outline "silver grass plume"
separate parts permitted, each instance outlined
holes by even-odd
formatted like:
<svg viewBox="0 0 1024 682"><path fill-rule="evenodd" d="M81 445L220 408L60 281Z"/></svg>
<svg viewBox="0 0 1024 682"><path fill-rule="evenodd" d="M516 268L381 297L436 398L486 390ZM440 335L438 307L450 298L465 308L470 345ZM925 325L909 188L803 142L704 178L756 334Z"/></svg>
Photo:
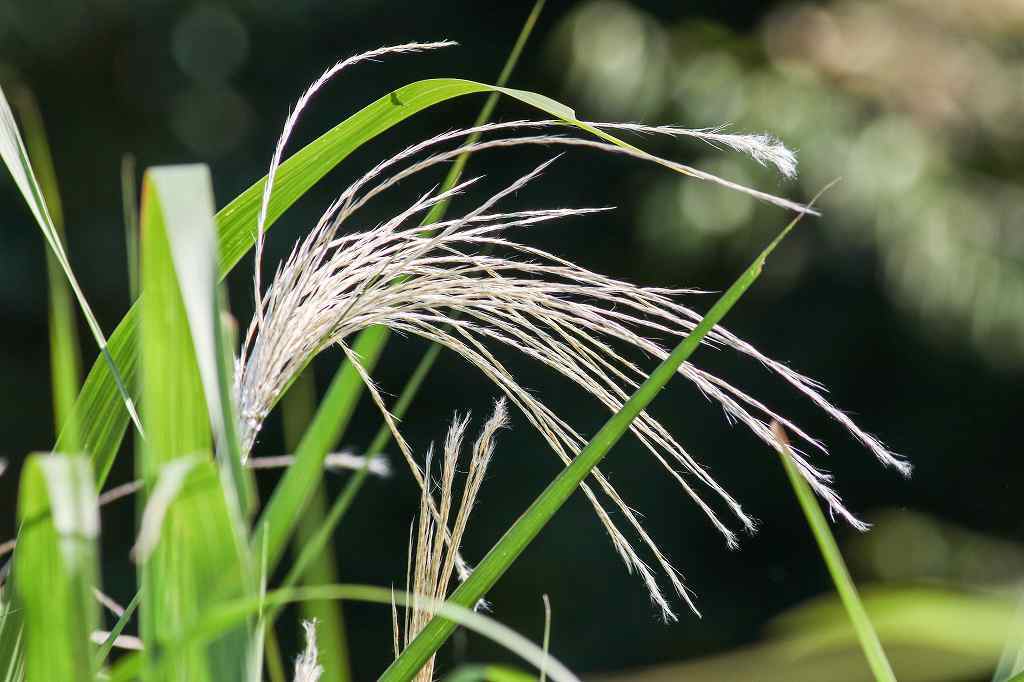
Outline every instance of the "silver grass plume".
<svg viewBox="0 0 1024 682"><path fill-rule="evenodd" d="M422 605L442 602L447 598L449 585L457 568L459 548L494 450L494 438L497 432L508 425L507 407L503 398L495 402L493 414L484 424L473 446L463 484L462 494L455 508L455 486L456 472L471 415L455 415L443 445L440 479L436 486L440 494L440 500L434 500L435 484L432 477L433 446L429 449L425 459L424 484L421 490L421 504L415 534L410 540L403 631L399 629L397 607L393 605L394 646L396 658L400 655L403 642L406 647L422 630L432 618L435 611ZM415 682L429 682L433 679L434 657L430 658L414 678ZM449 528L449 521L454 511L454 520Z"/></svg>
<svg viewBox="0 0 1024 682"><path fill-rule="evenodd" d="M307 620L302 622L306 640L306 646L302 654L298 656L295 662L294 682L318 682L324 671L318 660L318 651L316 637L316 620Z"/></svg>
<svg viewBox="0 0 1024 682"><path fill-rule="evenodd" d="M697 291L641 287L588 271L559 256L519 243L507 234L559 219L584 216L608 208L560 208L518 211L497 209L499 203L541 175L550 160L460 216L432 224L428 233L415 221L433 206L466 193L476 180L470 179L446 191L430 190L399 214L364 232L341 234L341 228L370 200L407 178L470 152L535 145L589 148L651 161L798 212L808 208L642 151L571 135L573 130L558 121L513 121L451 131L420 142L385 160L343 191L278 269L270 288L260 293L261 248L257 247L257 308L238 359L236 387L244 452L249 453L263 422L295 374L321 351L337 343L363 374L420 486L427 482L346 338L372 325L384 325L399 333L416 335L452 350L492 379L567 465L588 440L520 385L490 349L496 344L512 348L559 372L614 413L647 374L618 350L624 344L660 361L668 351L651 337L678 337L690 333L703 316L679 300ZM749 532L755 529L755 520L656 419L642 412L630 429L734 548L737 538L699 491L719 499ZM600 494L588 484L581 486L630 572L636 570L665 619L676 618L651 567L643 560L604 508L609 500L643 542L678 595L694 608L681 577L600 469L592 474ZM729 383L687 361L678 372L724 410L729 420L745 424L758 438L775 447L770 421L778 421L810 449L825 452L824 445L768 406ZM756 348L719 325L704 340L705 345L732 349L759 362L843 425L884 464L908 474L910 466L828 401L819 383L760 353ZM685 135L743 152L788 174L796 160L773 138L634 124L592 124L598 128L648 134ZM812 465L804 452L794 449L794 460L804 478L832 511L859 529L867 527L844 507L828 474ZM271 166L271 178L294 120L291 116ZM272 183L268 182L259 228L260 240ZM497 136L468 144L464 139L477 133Z"/></svg>

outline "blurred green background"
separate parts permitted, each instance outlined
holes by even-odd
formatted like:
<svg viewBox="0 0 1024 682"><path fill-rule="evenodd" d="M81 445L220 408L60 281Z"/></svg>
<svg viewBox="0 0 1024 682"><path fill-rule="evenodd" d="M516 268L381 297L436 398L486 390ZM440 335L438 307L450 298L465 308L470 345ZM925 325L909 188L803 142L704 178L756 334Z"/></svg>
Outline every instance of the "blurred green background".
<svg viewBox="0 0 1024 682"><path fill-rule="evenodd" d="M1024 4L1016 0L785 3L587 0L549 3L511 84L554 96L575 107L581 118L774 132L799 153L801 177L785 182L749 160L692 142L645 140L646 148L781 195L804 200L837 176L843 179L821 202L825 217L801 224L727 323L763 351L826 383L837 403L917 466L909 482L885 470L836 426L757 367L707 349L695 357L824 438L833 451L827 463L850 507L878 525L867 535L835 529L860 583L884 584L876 603L917 617L880 628L904 679L988 679L997 660L1024 565L1019 489L1022 472L1018 428L1024 395ZM437 75L494 81L532 3L295 1L3 0L0 4L0 78L20 80L36 93L49 132L64 203L71 260L105 330L111 331L129 303L119 176L121 156L128 151L144 166L191 161L210 163L220 206L264 173L287 109L310 81L336 59L384 44L450 37L461 47L358 67L319 94L296 134L293 150L376 97L405 82ZM862 679L867 672L850 646L792 639L843 625L841 614L807 609L775 623L778 615L831 587L775 456L682 383L660 396L653 411L763 523L734 553L634 441L625 440L604 467L687 578L704 616L661 625L639 582L626 575L589 508L580 498L567 506L493 592L494 616L535 639L542 633L542 592L554 603L552 650L577 672L607 672L720 655L649 679L774 679L766 671L817 662L818 679ZM517 198L523 207L617 205L616 212L531 233L534 242L596 270L644 284L723 289L787 219L783 212L729 192L628 161L573 151ZM0 181L0 455L13 465L0 480L0 540L13 535L16 474L24 454L51 446L44 246L12 183ZM407 475L370 486L336 538L343 580L404 585L406 541L419 496ZM464 548L468 559L481 555L557 471L556 461L521 418L502 439ZM283 219L269 240L267 262L281 258L339 190L378 159L425 135L471 123L481 102L460 100L429 110L354 155ZM496 389L453 356L444 356L403 426L419 451L442 436L453 409L483 412ZM390 657L390 619L385 609L356 606L346 609L358 675L371 677ZM520 378L584 433L595 431L605 416L558 379L519 358L506 358ZM104 512L105 589L120 600L131 597L131 502ZM395 339L377 373L384 389L396 394L425 346L414 339ZM532 149L472 159L469 170L508 180L552 154ZM501 659L503 654L476 638L459 636L442 661ZM251 314L251 268L241 267L230 277L235 313L243 322ZM371 405L363 405L344 445L365 447L380 423ZM381 199L370 216L391 215L428 186L422 181ZM257 447L264 453L282 452L279 422L272 421ZM900 632L923 636L931 623L950 641L899 643ZM331 351L316 363L321 386L339 361ZM533 113L503 101L496 118L509 120ZM131 456L123 456L113 482L131 476Z"/></svg>

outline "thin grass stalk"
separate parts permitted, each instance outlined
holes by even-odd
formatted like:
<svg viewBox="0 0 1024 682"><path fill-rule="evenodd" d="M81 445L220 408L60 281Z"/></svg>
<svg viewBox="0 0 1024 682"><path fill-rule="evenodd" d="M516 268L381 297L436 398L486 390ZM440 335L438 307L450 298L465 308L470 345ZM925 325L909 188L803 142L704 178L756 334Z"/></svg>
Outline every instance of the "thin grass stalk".
<svg viewBox="0 0 1024 682"><path fill-rule="evenodd" d="M321 647L320 661L323 665L323 682L343 682L351 679L351 665L342 605L336 601L307 601L300 606L304 618L317 624ZM282 416L286 449L293 451L297 448L303 433L312 420L316 409L316 389L312 367L307 367L282 399ZM300 553L324 522L326 507L325 481L321 481L310 493L310 498L297 526L293 546L293 552ZM301 583L308 585L338 583L334 548L329 542L322 552L318 553ZM272 633L274 624L270 621L267 630Z"/></svg>
<svg viewBox="0 0 1024 682"><path fill-rule="evenodd" d="M549 651L550 645L551 624L552 618L552 612L550 600L548 594L543 594L542 598L544 606L544 615L545 613L543 640L542 646L545 654L545 665L541 667L539 682L546 682L546 659Z"/></svg>
<svg viewBox="0 0 1024 682"><path fill-rule="evenodd" d="M91 333L111 373L121 400L139 432L144 434L135 406L120 369L109 350L108 341L99 324L71 266L66 250L57 232L37 178L28 158L28 154L4 91L0 87L0 151L14 180L30 209L41 231L46 242L60 267L81 309Z"/></svg>
<svg viewBox="0 0 1024 682"><path fill-rule="evenodd" d="M791 221L716 302L696 326L650 374L616 414L612 416L564 470L551 482L486 555L470 576L449 598L448 603L465 607L472 606L481 600L630 427L631 423L640 415L699 346L704 338L722 319L760 275L767 258L801 218L802 213ZM397 660L392 663L379 678L379 682L408 682L422 666L444 643L454 630L455 623L435 616Z"/></svg>
<svg viewBox="0 0 1024 682"><path fill-rule="evenodd" d="M121 614L105 640L100 646L96 654L96 662L95 666L98 670L104 665L119 636L120 636L137 609L142 594L141 590L136 592L132 599Z"/></svg>
<svg viewBox="0 0 1024 682"><path fill-rule="evenodd" d="M777 451L788 478L814 537L844 607L850 619L876 682L896 682L896 678L877 633L868 615L826 519L812 491L797 469L786 433L779 423L773 423L772 428L778 443Z"/></svg>
<svg viewBox="0 0 1024 682"><path fill-rule="evenodd" d="M133 154L127 153L122 156L120 174L122 198L122 206L124 226L130 301L134 303L137 299L140 291L139 258L139 198L137 187L135 158Z"/></svg>
<svg viewBox="0 0 1024 682"><path fill-rule="evenodd" d="M82 362L73 295L54 251L46 250L46 262L49 300L49 316L51 379L55 432L59 434L62 428L68 429L68 451L73 452L80 448L79 423L70 420L82 380ZM52 154L41 113L33 93L24 85L16 84L11 91L11 103L23 126L26 149L55 228L56 237L66 250L66 240L63 209Z"/></svg>
<svg viewBox="0 0 1024 682"><path fill-rule="evenodd" d="M283 661L283 657L275 630L271 625L265 628L264 634L265 640L265 659L267 674L270 682L287 682L287 676Z"/></svg>

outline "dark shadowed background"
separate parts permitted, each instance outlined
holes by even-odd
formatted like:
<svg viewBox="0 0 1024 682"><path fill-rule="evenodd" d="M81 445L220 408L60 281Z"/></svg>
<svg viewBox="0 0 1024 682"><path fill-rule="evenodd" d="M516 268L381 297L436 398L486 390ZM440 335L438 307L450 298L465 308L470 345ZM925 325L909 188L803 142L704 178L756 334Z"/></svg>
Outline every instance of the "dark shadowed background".
<svg viewBox="0 0 1024 682"><path fill-rule="evenodd" d="M730 327L769 354L824 382L839 405L917 466L910 481L884 469L842 430L757 365L705 348L694 358L767 401L831 445L830 468L849 507L879 525L866 539L841 525L835 529L861 581L939 581L954 585L1000 584L1020 576L1021 556L1019 425L1024 361L1024 11L1016 2L828 2L813 6L779 3L586 0L549 3L511 83L572 104L581 117L774 132L799 153L800 179L784 181L754 162L695 142L643 140L649 149L774 193L804 201L836 176L844 179L822 200L824 218L805 221L773 257L763 278L727 319ZM302 89L334 60L380 45L450 37L461 46L425 55L393 57L349 71L318 95L298 129L292 151L375 98L406 82L437 75L494 81L530 7L529 3L341 1L4 0L0 5L0 78L21 80L35 92L47 126L63 196L71 260L106 332L110 333L129 305L119 172L122 154L133 152L140 166L197 161L210 163L220 206L265 173L282 121ZM542 593L550 594L554 612L552 650L580 672L609 671L706 655L755 641L768 621L787 608L831 586L775 455L681 381L660 396L652 410L762 524L734 553L635 440L627 438L609 455L605 468L686 577L704 617L684 612L678 624L661 624L639 581L627 575L583 498L573 499L493 591L494 616L534 639L542 632ZM788 218L782 210L635 162L572 151L516 199L522 207L616 205L616 212L535 230L526 238L590 268L641 284L723 290ZM23 456L53 444L48 373L44 244L12 182L0 181L0 454L13 465L0 481L0 541L13 535L16 476ZM394 450L395 478L370 483L336 537L339 568L344 581L404 585L407 536L419 496ZM559 469L539 438L519 416L504 435L470 527L465 554L478 559ZM463 98L425 111L353 155L281 220L270 235L267 262L277 262L353 175L413 140L471 122L483 100ZM441 437L454 410L482 417L497 390L451 354L444 354L402 427L419 452ZM520 358L506 358L520 379L585 434L595 432L605 415L565 383ZM391 655L390 615L379 607L346 608L358 677L378 672ZM105 588L118 600L130 599L131 502L104 512ZM490 153L472 160L468 172L506 183L555 153L535 150ZM393 339L377 372L382 388L396 395L425 346L416 339ZM381 199L365 219L392 215L441 176L413 181ZM484 641L459 635L443 659L489 660L506 656ZM244 322L251 313L251 265L248 261L230 277L234 313ZM343 445L365 448L380 422L370 404L362 405ZM280 425L275 417L256 446L263 453L282 452ZM321 387L337 366L339 353L329 350L316 363ZM498 120L535 115L521 105L501 102ZM131 477L131 451L126 445L112 481ZM82 333L87 367L96 354ZM329 478L332 494L345 479Z"/></svg>

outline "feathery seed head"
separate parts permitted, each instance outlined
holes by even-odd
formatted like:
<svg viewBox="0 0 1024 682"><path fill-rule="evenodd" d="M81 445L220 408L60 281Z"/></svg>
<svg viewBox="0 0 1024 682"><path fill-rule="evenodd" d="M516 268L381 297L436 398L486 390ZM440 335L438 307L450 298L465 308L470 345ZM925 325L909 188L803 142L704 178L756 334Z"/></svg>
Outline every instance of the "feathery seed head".
<svg viewBox="0 0 1024 682"><path fill-rule="evenodd" d="M307 620L302 622L306 640L306 647L302 654L296 659L295 664L294 682L318 682L324 671L318 660L318 651L316 637L316 620Z"/></svg>
<svg viewBox="0 0 1024 682"><path fill-rule="evenodd" d="M512 235L565 218L581 218L605 208L501 209L498 205L542 174L550 160L460 215L432 225L427 233L417 220L434 205L470 193L474 178L445 191L429 190L399 214L365 231L342 233L342 228L370 200L407 178L469 152L533 145L580 147L620 154L664 165L695 178L715 182L792 210L807 211L806 207L628 147L544 131L463 143L471 134L510 134L522 129L567 128L557 121L516 121L447 132L416 144L377 165L338 196L311 231L282 263L265 294L256 282L257 309L238 360L236 387L244 452L250 452L262 423L292 378L321 350L338 343L362 375L431 506L430 485L346 339L372 325L384 325L396 332L418 336L450 349L494 382L565 464L582 449L587 439L523 386L493 353L498 346L513 349L563 376L610 411L617 411L647 374L623 349L661 360L667 356L667 348L653 339L686 336L703 317L683 302L694 291L641 287L587 270L559 256L523 243ZM756 521L659 422L644 411L633 423L630 430L734 547L737 534L719 517L725 508L750 532ZM605 508L610 502L641 540L679 597L694 607L682 578L602 472L595 468L592 482L581 486L629 571L638 573L665 619L676 617L653 572ZM728 382L687 361L678 373L727 414L774 448L777 443L769 424L776 420L812 450L825 451L824 445L763 403ZM757 361L843 425L883 463L907 473L910 467L828 401L820 384L771 359L723 327L716 327L703 341L712 347L730 349ZM670 127L601 123L594 128L651 134L686 135L746 153L788 175L795 170L795 157L773 138ZM794 448L794 461L803 476L834 513L862 528L830 486L831 479ZM442 500L430 516L446 537L431 547L435 553L447 542L456 571L467 574L448 529L442 475ZM448 436L460 441L466 422L458 422Z"/></svg>
<svg viewBox="0 0 1024 682"><path fill-rule="evenodd" d="M407 597L412 604L405 609L404 642L407 646L432 618L434 611L420 605L444 601L448 595L448 587L458 564L458 551L494 449L494 438L498 430L508 425L508 418L505 400L500 398L495 403L491 417L486 421L472 448L460 501L455 509L455 489L456 467L461 456L462 445L471 415L455 415L443 444L440 481L435 485L431 473L433 447L427 453L415 543L410 537ZM432 657L414 679L418 682L428 682L432 679L434 661ZM401 651L397 612L393 606L396 658ZM440 500L434 500L435 486L440 494ZM449 520L454 509L455 516L449 527Z"/></svg>

